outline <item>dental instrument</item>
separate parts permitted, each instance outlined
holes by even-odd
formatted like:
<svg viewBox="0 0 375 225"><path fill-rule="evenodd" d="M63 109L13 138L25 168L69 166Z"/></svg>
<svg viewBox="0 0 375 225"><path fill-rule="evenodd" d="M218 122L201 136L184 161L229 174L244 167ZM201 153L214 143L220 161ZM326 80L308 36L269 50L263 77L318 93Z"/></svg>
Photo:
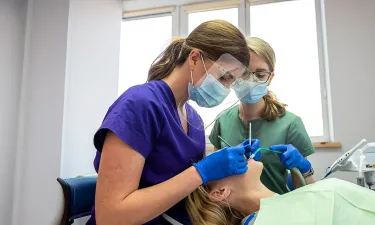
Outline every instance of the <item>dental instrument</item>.
<svg viewBox="0 0 375 225"><path fill-rule="evenodd" d="M251 136L251 122L249 122L249 145L251 148L251 139L252 141Z"/></svg>
<svg viewBox="0 0 375 225"><path fill-rule="evenodd" d="M358 172L357 181L357 185L365 187L365 184L367 184L368 188L375 191L375 142L365 144L367 140L363 139L347 152L336 160L328 169L325 176L321 179L324 179L334 172L339 171L349 171Z"/></svg>
<svg viewBox="0 0 375 225"><path fill-rule="evenodd" d="M258 152L261 151L268 151L281 154L282 153L281 151L273 150L272 150L268 148L258 148L254 153L250 155L250 159L253 159Z"/></svg>
<svg viewBox="0 0 375 225"><path fill-rule="evenodd" d="M363 155L360 156L359 169L357 179L357 184L363 187L365 187L364 175L363 170L363 163L365 159L365 156Z"/></svg>
<svg viewBox="0 0 375 225"><path fill-rule="evenodd" d="M339 158L329 167L325 177L324 178L328 176L332 173L336 171L340 166L345 164L351 155L356 151L357 151L360 146L366 142L365 138L364 140L363 138L361 141L356 144L353 148L348 151L343 155Z"/></svg>
<svg viewBox="0 0 375 225"><path fill-rule="evenodd" d="M172 225L183 225L183 224L174 219L165 213L161 215L163 216L162 217L166 220Z"/></svg>
<svg viewBox="0 0 375 225"><path fill-rule="evenodd" d="M218 134L218 138L222 141L228 146L226 147L232 147L219 135Z"/></svg>

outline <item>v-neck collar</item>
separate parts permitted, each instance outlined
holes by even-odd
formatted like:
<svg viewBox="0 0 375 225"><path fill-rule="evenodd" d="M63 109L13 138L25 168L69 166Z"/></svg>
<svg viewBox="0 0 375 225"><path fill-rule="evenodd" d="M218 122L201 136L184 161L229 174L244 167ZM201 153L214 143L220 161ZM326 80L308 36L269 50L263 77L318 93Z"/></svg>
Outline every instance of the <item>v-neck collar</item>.
<svg viewBox="0 0 375 225"><path fill-rule="evenodd" d="M241 124L245 125L244 124L243 121L240 117L239 110L239 106L241 105L237 105L236 108L235 112L237 120L241 122ZM256 123L264 121L265 120L261 117L259 117L259 118L247 121L250 123Z"/></svg>

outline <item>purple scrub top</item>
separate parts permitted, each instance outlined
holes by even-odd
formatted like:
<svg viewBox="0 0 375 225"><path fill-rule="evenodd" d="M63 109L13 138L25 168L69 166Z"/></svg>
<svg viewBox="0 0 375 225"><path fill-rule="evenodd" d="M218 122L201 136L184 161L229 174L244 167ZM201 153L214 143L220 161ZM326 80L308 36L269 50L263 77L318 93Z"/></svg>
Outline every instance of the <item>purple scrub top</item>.
<svg viewBox="0 0 375 225"><path fill-rule="evenodd" d="M163 81L152 81L147 83L129 88L111 105L103 121L101 126L94 136L94 144L97 150L96 156L94 160L94 168L98 172L101 153L105 137L108 130L113 132L121 139L146 158L145 163L140 181L139 188L145 188L165 181L177 175L192 165L192 163L201 160L205 153L205 132L201 129L196 129L203 123L200 117L194 109L187 103L186 106L188 121L188 136L183 130L177 110L176 102L173 94L169 86ZM169 210L166 213L175 219L186 220L188 217L183 200ZM161 217L158 217L153 220L145 224L149 225L159 225L170 224ZM96 225L95 216L95 207L93 207L91 217L86 225Z"/></svg>

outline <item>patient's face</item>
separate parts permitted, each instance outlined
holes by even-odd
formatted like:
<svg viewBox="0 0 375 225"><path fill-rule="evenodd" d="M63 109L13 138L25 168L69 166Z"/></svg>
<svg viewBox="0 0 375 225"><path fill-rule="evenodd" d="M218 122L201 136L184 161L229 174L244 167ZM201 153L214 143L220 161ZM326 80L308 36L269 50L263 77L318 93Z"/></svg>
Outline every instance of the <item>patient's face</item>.
<svg viewBox="0 0 375 225"><path fill-rule="evenodd" d="M210 188L211 190L210 194L216 199L220 201L225 200L229 200L229 202L231 198L236 198L243 195L245 193L251 191L252 187L256 186L261 183L260 178L263 168L263 164L260 162L250 159L248 161L248 168L247 172L241 175L237 175L228 177L220 180L209 183Z"/></svg>

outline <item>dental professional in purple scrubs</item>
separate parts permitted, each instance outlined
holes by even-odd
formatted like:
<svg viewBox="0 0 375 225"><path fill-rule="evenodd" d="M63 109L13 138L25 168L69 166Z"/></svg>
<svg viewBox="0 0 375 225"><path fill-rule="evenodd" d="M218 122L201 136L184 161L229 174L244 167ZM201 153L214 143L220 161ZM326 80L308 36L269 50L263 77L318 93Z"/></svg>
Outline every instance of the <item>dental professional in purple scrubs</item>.
<svg viewBox="0 0 375 225"><path fill-rule="evenodd" d="M247 169L247 163L244 155L253 150L253 146L249 147L244 145L224 148L203 158L205 154L205 136L204 129L197 129L196 124L203 124L199 115L187 102L188 98L203 107L213 107L221 103L229 93L228 85L236 80L219 79L209 83L209 79L215 79L207 71L221 55L228 53L245 65L249 64L250 56L244 36L235 26L223 20L214 20L200 24L186 39L175 39L159 56L152 65L149 71L147 83L129 88L110 106L100 127L94 137L94 144L97 150L94 165L98 175L95 204L88 225L130 225L134 224L162 225L169 224L161 215L165 213L176 220L183 221L188 217L183 200L198 187L211 181L245 173ZM138 48L147 55L147 49ZM204 77L202 85L197 81Z"/></svg>

